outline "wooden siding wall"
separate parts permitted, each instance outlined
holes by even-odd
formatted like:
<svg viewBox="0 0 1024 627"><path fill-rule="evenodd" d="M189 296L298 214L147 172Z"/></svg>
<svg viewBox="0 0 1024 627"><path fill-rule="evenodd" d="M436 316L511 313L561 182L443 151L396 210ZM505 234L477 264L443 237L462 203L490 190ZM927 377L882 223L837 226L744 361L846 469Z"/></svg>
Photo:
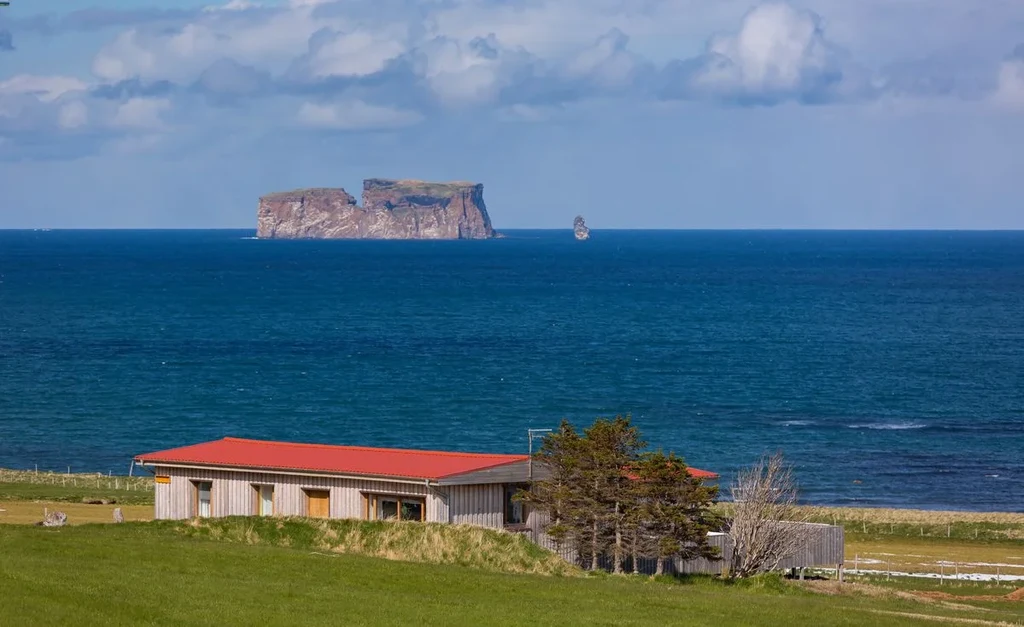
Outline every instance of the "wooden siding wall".
<svg viewBox="0 0 1024 627"><path fill-rule="evenodd" d="M352 479L250 472L222 471L166 467L157 467L156 474L171 477L170 483L156 483L154 516L158 519L185 519L194 515L194 494L193 481L212 481L212 515L216 517L234 515L255 515L254 484L274 486L274 512L278 515L301 516L306 514L306 500L303 489L321 489L330 491L330 517L335 518L360 518L364 517L363 493L388 494L426 497L426 521L431 522L449 522L447 497L443 493L427 486L368 479Z"/></svg>
<svg viewBox="0 0 1024 627"><path fill-rule="evenodd" d="M499 529L504 528L504 491L503 484L479 484L469 485L447 486L443 489L448 492L451 517L450 523L458 524L466 524Z"/></svg>

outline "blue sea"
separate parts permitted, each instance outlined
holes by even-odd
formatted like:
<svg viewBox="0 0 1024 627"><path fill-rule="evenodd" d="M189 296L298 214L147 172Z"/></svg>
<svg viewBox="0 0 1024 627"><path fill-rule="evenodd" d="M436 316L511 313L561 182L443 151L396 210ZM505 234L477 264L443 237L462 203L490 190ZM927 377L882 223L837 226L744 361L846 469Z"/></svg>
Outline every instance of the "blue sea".
<svg viewBox="0 0 1024 627"><path fill-rule="evenodd" d="M555 428L564 417L581 426L600 416L630 413L651 446L674 450L692 465L722 473L724 481L764 452L782 450L793 463L806 500L820 504L1024 511L1024 233L922 232L594 231L589 242L575 242L570 231L510 231L507 239L487 241L262 241L251 231L0 231L0 467L127 473L132 455L227 436L368 445L525 453L528 428Z"/></svg>

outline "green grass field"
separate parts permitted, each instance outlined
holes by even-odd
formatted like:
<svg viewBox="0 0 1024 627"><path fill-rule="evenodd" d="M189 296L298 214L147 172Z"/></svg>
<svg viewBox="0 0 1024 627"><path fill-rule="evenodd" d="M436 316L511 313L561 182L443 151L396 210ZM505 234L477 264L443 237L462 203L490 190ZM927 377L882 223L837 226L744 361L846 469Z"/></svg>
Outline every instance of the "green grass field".
<svg viewBox="0 0 1024 627"><path fill-rule="evenodd" d="M980 610L914 601L887 593L834 595L812 592L771 578L738 586L699 578L687 584L661 583L647 578L515 575L453 565L420 564L314 550L300 542L288 547L267 543L250 544L188 531L189 523L128 523L121 525L89 525L51 529L0 524L0 615L19 625L239 625L243 624L364 625L420 624L425 625L634 625L671 624L700 625L935 625L937 618L974 624L1024 624L1024 615L1007 603L1005 608Z"/></svg>
<svg viewBox="0 0 1024 627"><path fill-rule="evenodd" d="M148 625L303 624L551 625L576 624L621 625L679 624L696 625L922 625L929 624L1024 625L1024 604L1012 585L872 577L856 578L862 583L840 586L828 581L788 583L774 577L734 585L705 577L682 580L586 575L519 537L475 528L433 525L253 518L95 525L112 521L112 508L121 507L128 521L146 521L152 516L152 479L0 470L0 624ZM939 560L1014 564L1024 559L1023 515L814 508L818 517L835 519L846 528L848 567L856 556L885 561L902 570L926 569ZM43 508L64 510L72 527L53 529L27 526L41 519ZM100 499L118 503L99 505L82 502Z"/></svg>

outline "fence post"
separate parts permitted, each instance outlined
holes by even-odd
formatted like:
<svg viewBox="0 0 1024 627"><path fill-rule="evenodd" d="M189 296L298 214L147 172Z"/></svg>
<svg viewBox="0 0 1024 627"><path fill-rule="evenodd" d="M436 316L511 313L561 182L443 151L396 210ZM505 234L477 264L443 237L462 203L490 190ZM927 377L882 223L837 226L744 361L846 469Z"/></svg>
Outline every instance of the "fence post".
<svg viewBox="0 0 1024 627"><path fill-rule="evenodd" d="M940 562L940 579L939 581L940 585L944 585L944 564Z"/></svg>
<svg viewBox="0 0 1024 627"><path fill-rule="evenodd" d="M855 554L855 566L854 570L859 572L859 554Z"/></svg>

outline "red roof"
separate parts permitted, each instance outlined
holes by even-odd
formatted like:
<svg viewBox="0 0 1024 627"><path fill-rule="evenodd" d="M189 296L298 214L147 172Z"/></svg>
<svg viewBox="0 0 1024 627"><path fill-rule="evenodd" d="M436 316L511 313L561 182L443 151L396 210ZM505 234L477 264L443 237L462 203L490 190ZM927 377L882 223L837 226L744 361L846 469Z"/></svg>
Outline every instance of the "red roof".
<svg viewBox="0 0 1024 627"><path fill-rule="evenodd" d="M710 471L703 470L687 466L687 473L695 478L706 479L714 479L720 477L717 473ZM632 473L627 467L626 472L626 477L632 480L638 479L638 475Z"/></svg>
<svg viewBox="0 0 1024 627"><path fill-rule="evenodd" d="M147 463L193 464L208 466L301 471L424 479L438 479L528 460L528 455L509 455L378 448L265 441L228 437L218 440L136 456L136 462Z"/></svg>
<svg viewBox="0 0 1024 627"><path fill-rule="evenodd" d="M435 480L528 460L529 455L512 455L380 448L282 442L227 437L217 440L135 456L136 462L152 464L166 463L253 469L284 470ZM688 467L689 474L701 478L718 478L716 473Z"/></svg>
<svg viewBox="0 0 1024 627"><path fill-rule="evenodd" d="M705 479L714 479L720 477L717 473L710 471L695 468L691 467L687 467L688 473L693 476L698 478Z"/></svg>

